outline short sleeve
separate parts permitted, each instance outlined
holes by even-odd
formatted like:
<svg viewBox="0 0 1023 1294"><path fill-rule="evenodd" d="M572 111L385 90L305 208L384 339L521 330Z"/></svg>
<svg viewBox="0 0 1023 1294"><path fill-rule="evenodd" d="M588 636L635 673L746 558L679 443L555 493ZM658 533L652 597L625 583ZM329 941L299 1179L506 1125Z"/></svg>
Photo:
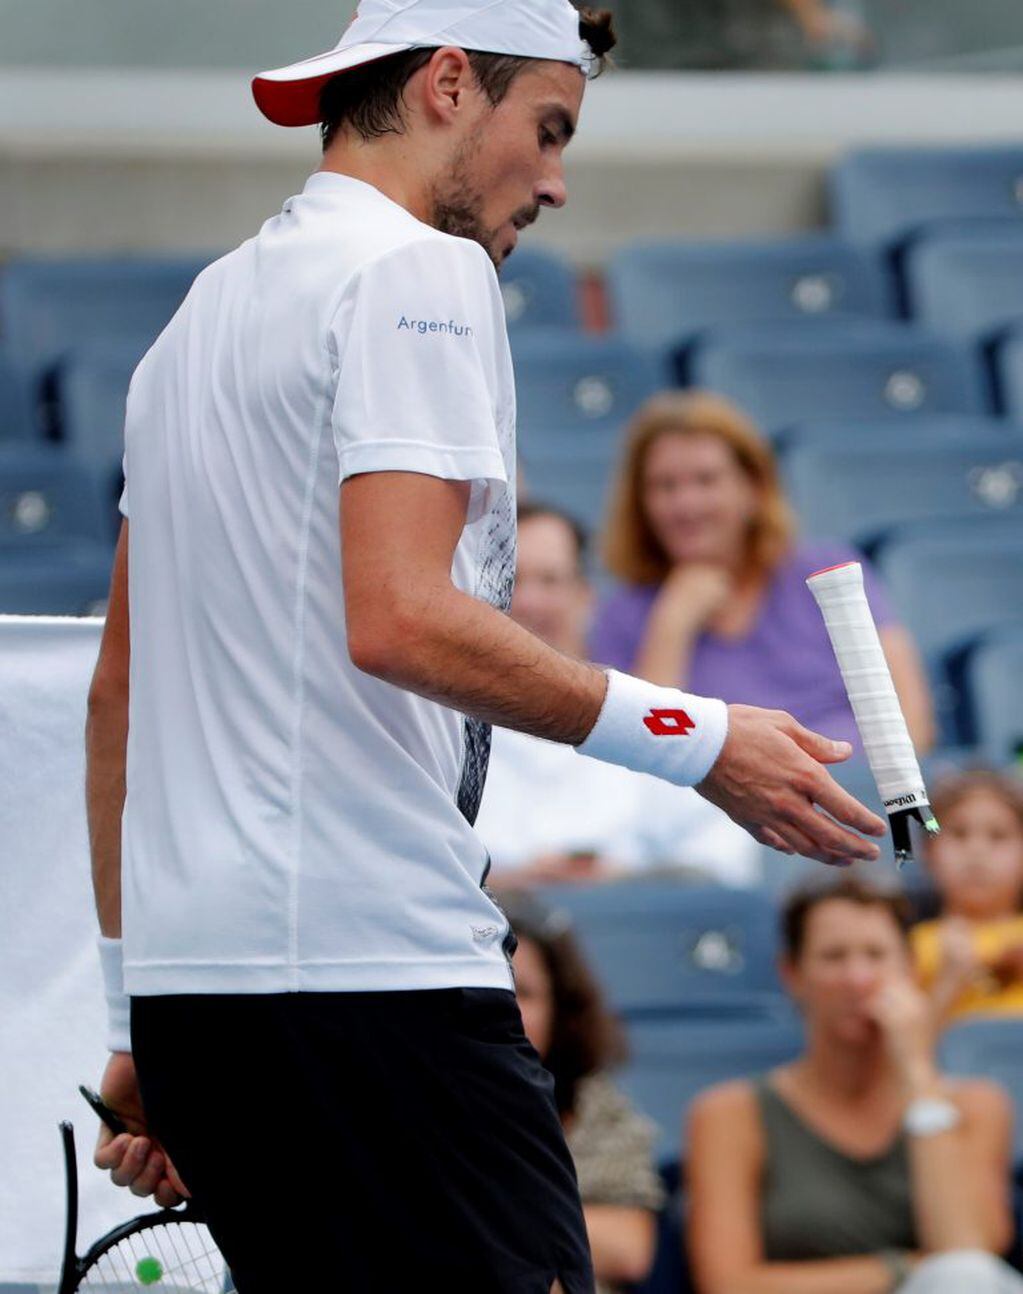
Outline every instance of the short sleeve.
<svg viewBox="0 0 1023 1294"><path fill-rule="evenodd" d="M504 391L507 340L498 287L484 249L466 240L425 238L390 251L359 271L330 324L330 348L337 358L337 385L331 417L341 481L355 474L379 471L413 471L442 478L473 481L470 521L485 512L508 482L499 431Z"/></svg>

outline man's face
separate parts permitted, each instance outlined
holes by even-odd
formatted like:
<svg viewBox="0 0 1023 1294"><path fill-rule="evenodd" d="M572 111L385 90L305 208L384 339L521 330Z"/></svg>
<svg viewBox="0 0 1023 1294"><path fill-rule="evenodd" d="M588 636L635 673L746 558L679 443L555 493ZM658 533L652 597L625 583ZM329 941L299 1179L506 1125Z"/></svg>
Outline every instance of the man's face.
<svg viewBox="0 0 1023 1294"><path fill-rule="evenodd" d="M517 75L503 100L493 108L480 90L478 112L456 150L449 172L433 187L433 225L444 232L474 239L484 247L498 269L515 248L519 230L536 220L542 206L563 207L567 197L563 169L563 151L575 130L586 82L579 69L569 64L545 60L533 62Z"/></svg>

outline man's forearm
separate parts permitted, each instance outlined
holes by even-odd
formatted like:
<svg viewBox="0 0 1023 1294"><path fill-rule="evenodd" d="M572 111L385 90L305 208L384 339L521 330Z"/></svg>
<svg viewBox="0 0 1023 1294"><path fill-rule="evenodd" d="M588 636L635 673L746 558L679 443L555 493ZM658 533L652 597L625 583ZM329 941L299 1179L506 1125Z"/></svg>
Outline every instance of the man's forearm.
<svg viewBox="0 0 1023 1294"><path fill-rule="evenodd" d="M119 938L121 931L121 824L125 795L125 771L128 722L128 700L115 696L95 697L90 697L86 731L86 800L94 892L101 932L108 937Z"/></svg>
<svg viewBox="0 0 1023 1294"><path fill-rule="evenodd" d="M406 604L403 616L395 619L383 641L378 637L373 649L364 655L352 652L356 664L386 681L492 723L554 741L577 745L587 737L597 720L606 690L606 676L596 667L557 652L508 617L450 585Z"/></svg>

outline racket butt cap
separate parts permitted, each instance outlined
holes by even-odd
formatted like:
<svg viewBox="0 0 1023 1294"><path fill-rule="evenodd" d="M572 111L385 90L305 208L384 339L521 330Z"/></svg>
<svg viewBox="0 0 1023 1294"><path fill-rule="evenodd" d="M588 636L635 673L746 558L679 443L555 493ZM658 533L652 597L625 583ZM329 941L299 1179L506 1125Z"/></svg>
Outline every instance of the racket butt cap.
<svg viewBox="0 0 1023 1294"><path fill-rule="evenodd" d="M931 836L939 833L940 827L929 804L925 801L914 805L898 809L888 814L896 862L900 868L907 861L913 858L913 848L910 830L910 820L917 820Z"/></svg>

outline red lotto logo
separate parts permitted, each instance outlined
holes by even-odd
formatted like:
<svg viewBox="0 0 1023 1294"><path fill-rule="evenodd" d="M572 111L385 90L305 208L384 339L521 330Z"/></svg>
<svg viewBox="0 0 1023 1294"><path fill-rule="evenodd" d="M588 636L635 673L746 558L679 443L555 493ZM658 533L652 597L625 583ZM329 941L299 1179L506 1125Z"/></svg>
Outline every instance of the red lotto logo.
<svg viewBox="0 0 1023 1294"><path fill-rule="evenodd" d="M695 723L685 711L680 709L652 709L643 719L643 723L654 736L676 735L685 735L695 727Z"/></svg>

